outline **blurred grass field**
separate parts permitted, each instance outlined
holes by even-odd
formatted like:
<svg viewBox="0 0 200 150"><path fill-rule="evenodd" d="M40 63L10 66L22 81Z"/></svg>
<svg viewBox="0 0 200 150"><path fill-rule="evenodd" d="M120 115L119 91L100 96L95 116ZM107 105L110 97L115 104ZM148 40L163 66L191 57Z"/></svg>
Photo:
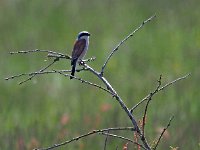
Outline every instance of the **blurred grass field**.
<svg viewBox="0 0 200 150"><path fill-rule="evenodd" d="M32 1L20 0L0 0L0 65L1 69L0 92L0 149L30 149L38 147L46 147L69 139L94 129L123 126L130 126L131 124L127 117L115 100L107 94L92 87L82 84L78 81L68 79L58 74L39 76L22 85L17 85L23 78L5 82L4 78L15 74L36 71L49 63L46 59L44 54L8 55L9 51L14 51L36 49L47 49L70 54L77 33L83 30L89 31L92 35L90 39L90 46L86 57L96 56L97 60L89 64L99 71L108 54L116 45L121 40L147 18L156 13L158 17L147 25L123 45L110 61L105 71L105 75L130 108L155 88L160 74L163 74L163 84L191 72L191 77L179 82L155 96L149 107L146 131L147 138L152 144L159 132L167 123L171 115L176 116L160 144L158 149L170 149L170 146L177 147L184 149L198 150L200 141L200 90L199 86L200 74L200 1L173 0L165 1L155 0L151 1L137 0L132 1L128 0L121 1L117 0L95 0L91 1L87 0L82 1L78 0L69 1L59 0L50 0L46 1L36 0ZM96 135L57 149L103 149L105 137ZM121 149L126 142L110 138L106 149ZM70 69L70 63L66 61L61 61L51 69ZM86 72L77 73L77 75L85 79L99 83L94 76ZM139 107L134 114L139 120L142 116L143 107ZM119 134L133 138L130 133L119 132Z"/></svg>

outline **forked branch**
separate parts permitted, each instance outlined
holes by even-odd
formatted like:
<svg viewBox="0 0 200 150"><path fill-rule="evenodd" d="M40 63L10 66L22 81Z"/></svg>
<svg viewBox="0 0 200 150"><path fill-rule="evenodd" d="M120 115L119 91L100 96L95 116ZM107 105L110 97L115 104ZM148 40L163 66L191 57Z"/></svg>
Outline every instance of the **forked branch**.
<svg viewBox="0 0 200 150"><path fill-rule="evenodd" d="M159 88L158 89L153 95L154 95L168 87L172 85L181 80L183 80L187 78L187 77L191 75L191 73L189 73L172 81ZM152 98L152 93L149 94L145 97L138 103L135 105L130 109L130 110L132 114L134 110L144 102L147 101L151 96Z"/></svg>

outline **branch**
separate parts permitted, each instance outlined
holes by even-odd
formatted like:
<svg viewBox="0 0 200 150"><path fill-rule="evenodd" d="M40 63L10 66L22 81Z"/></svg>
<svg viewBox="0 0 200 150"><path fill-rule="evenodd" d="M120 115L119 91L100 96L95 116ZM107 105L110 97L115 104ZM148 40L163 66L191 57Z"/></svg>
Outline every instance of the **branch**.
<svg viewBox="0 0 200 150"><path fill-rule="evenodd" d="M20 51L14 52L10 52L10 54L24 54L40 52L48 53L47 56L49 58L54 58L54 61L38 71L29 73L23 73L16 75L5 78L5 80L15 79L16 78L23 76L30 76L29 78L25 80L20 82L19 84L22 84L30 80L37 75L53 73L56 73L56 71L44 71L47 69L51 66L57 61L59 61L59 59L71 59L71 56L49 50L41 50L38 49L34 50ZM93 57L82 61L83 63L88 62L94 61L97 58ZM71 72L71 70L57 70L60 72ZM87 69L84 68L80 69L76 69L76 72L79 72Z"/></svg>
<svg viewBox="0 0 200 150"><path fill-rule="evenodd" d="M101 80L106 86L108 90L112 93L113 93L113 98L114 96L116 100L117 100L121 107L125 112L130 119L134 127L136 132L140 135L140 139L141 139L145 147L145 148L150 149L150 147L146 139L147 138L145 138L142 136L140 128L139 128L136 120L132 114L129 110L125 103L124 102L114 89L108 81L103 76L102 77L100 73L96 71L88 65L87 64L83 64L87 69Z"/></svg>
<svg viewBox="0 0 200 150"><path fill-rule="evenodd" d="M135 119L123 101L111 85L105 78L101 76L99 72L96 71L91 67L85 63L81 63L81 65L85 67L85 70L89 70L91 72L96 76L106 85L107 89L104 88L100 86L95 84L76 77L76 79L81 81L82 82L99 88L100 89L101 89L109 93L113 96L114 96L117 101L118 101L122 108L126 113L129 117L135 129L135 131L137 131L140 136L141 134L140 128L139 128ZM63 56L65 55L58 53L50 51L53 55L49 55L49 57L53 57L54 53L55 55L56 60L59 60L59 58L64 58ZM147 139L141 138L142 141L146 148L150 149L150 148L146 140ZM63 74L62 72L54 70L56 72L65 76L70 76L68 77L72 76L68 74ZM22 52L22 51L18 53L24 53L24 51ZM49 53L49 51L44 51L47 52ZM38 51L34 51L32 52L36 52Z"/></svg>
<svg viewBox="0 0 200 150"><path fill-rule="evenodd" d="M169 127L171 122L174 118L174 116L172 116L169 121L167 125L163 130L160 136L159 137L159 138L154 148L153 149L153 150L157 150L156 149L164 133L168 128Z"/></svg>
<svg viewBox="0 0 200 150"><path fill-rule="evenodd" d="M45 71L41 72L37 71L36 72L24 73L16 75L15 75L5 78L5 80L9 80L17 78L23 76L32 76L34 74L38 74L36 75L40 74L41 75L46 74L50 74L60 72L66 73L67 72L71 72L71 70L53 70L49 71ZM78 72L85 70L84 68L80 69L75 70Z"/></svg>
<svg viewBox="0 0 200 150"><path fill-rule="evenodd" d="M127 107L121 98L114 89L111 85L102 75L103 71L102 73L100 73L96 71L91 67L85 63L81 63L85 68L91 72L96 76L106 85L107 89L104 88L100 86L87 81L83 80L80 78L75 78L81 81L88 84L99 88L111 94L118 102L122 108L126 113L127 115L130 119L135 129L140 136L142 141L144 145L147 149L150 149L150 147L147 142L146 139L141 136L142 135L139 127L138 126L136 119L134 118L132 114ZM55 52L47 50L40 50L36 49L38 50L21 51L17 52L11 52L11 54L25 53L36 52L46 52L48 53L48 57L54 57L53 55L55 54L55 60L58 61L60 57L61 58L65 58L63 57L66 56L60 53ZM155 17L155 15L150 18L142 23L140 27L139 27L134 31L119 44L113 52L117 50L125 41L129 39L129 37L133 36L133 34L139 30L143 25ZM57 72L64 75L65 76L70 76L72 75L66 74L61 73L63 72ZM105 63L105 67L107 63L110 58L108 58L107 62ZM38 71L40 72L44 71L43 69L42 71ZM112 53L110 57L113 55ZM70 56L69 59L71 58ZM104 66L103 68L105 68Z"/></svg>
<svg viewBox="0 0 200 150"><path fill-rule="evenodd" d="M30 50L22 51L10 52L11 56L13 54L25 54L32 53L41 52L51 54L57 55L63 57L67 59L71 59L71 56L67 55L64 55L64 54L49 50L42 50L36 49L34 50Z"/></svg>
<svg viewBox="0 0 200 150"><path fill-rule="evenodd" d="M142 133L145 138L145 127L146 121L147 111L149 104L152 99L153 95L157 93L159 88L160 88L161 84L162 75L160 75L158 82L158 84L155 90L151 93L150 94L150 95L147 102L144 112L142 124Z"/></svg>
<svg viewBox="0 0 200 150"><path fill-rule="evenodd" d="M72 140L65 141L61 143L57 144L55 144L52 146L45 148L38 148L38 149L36 148L35 150L50 150L61 146L66 145L72 142L77 141L85 137L89 136L93 134L104 132L112 131L116 131L125 130L134 131L134 128L132 127L118 127L116 128L110 128L104 129L94 130L85 134L79 136L71 139Z"/></svg>
<svg viewBox="0 0 200 150"><path fill-rule="evenodd" d="M50 55L55 55L58 57L54 57L54 58L53 62L52 62L45 67L36 72L28 73L24 73L17 75L12 76L7 78L5 78L5 80L9 80L12 79L26 75L31 76L25 80L22 81L18 84L22 84L30 80L37 75L40 74L51 73L49 72L45 72L45 73L43 72L55 63L55 62L59 61L59 58L63 57L61 58L71 59L71 57L67 55L65 55L61 53L56 52L48 50L42 50L36 49L34 50L19 51L15 52L10 52L10 54L23 54L34 53L39 52L48 53L47 57L48 55L50 58Z"/></svg>
<svg viewBox="0 0 200 150"><path fill-rule="evenodd" d="M103 132L98 133L100 134L113 137L116 138L122 139L128 141L141 147L146 150L146 148L142 145L128 138L114 134L107 133Z"/></svg>
<svg viewBox="0 0 200 150"><path fill-rule="evenodd" d="M54 61L49 64L45 67L39 70L38 73L32 74L30 78L29 76L29 78L25 80L20 82L19 84L22 84L30 80L38 74L49 68L51 66L57 61L59 60L55 59L54 60Z"/></svg>
<svg viewBox="0 0 200 150"><path fill-rule="evenodd" d="M57 52L49 50L42 50L37 49L33 50L19 51L13 52L9 52L11 55L16 54L22 54L35 53L40 52L47 53L47 57L52 58L61 59L59 58L66 59L70 59L71 61L71 56L70 56L66 54L64 54ZM93 56L94 57L84 60L81 61L83 62L90 62L95 60L97 58Z"/></svg>
<svg viewBox="0 0 200 150"><path fill-rule="evenodd" d="M93 86L107 92L108 93L112 95L114 94L112 93L108 90L99 85L96 84L82 79L83 78L79 78L75 76L74 77L73 75L74 79L81 81L81 83L85 83L89 85ZM65 74L62 72L54 70L56 72L66 77L70 77L72 75L68 74Z"/></svg>
<svg viewBox="0 0 200 150"><path fill-rule="evenodd" d="M191 75L190 73L186 75L178 78L166 84L160 88L159 88L155 94L157 94L159 91L163 90L169 86L174 84L179 81L184 79ZM151 95L151 93L144 98L138 103L135 105L130 109L130 110L132 114L134 109L135 109L141 104L145 101L148 100Z"/></svg>
<svg viewBox="0 0 200 150"><path fill-rule="evenodd" d="M157 15L154 15L152 16L146 20L142 22L143 23L132 32L121 41L120 42L111 52L107 58L105 62L102 67L100 75L103 76L104 72L104 70L107 64L113 55L119 48L122 44L123 44L131 37L138 31L147 23L154 19L156 16Z"/></svg>
<svg viewBox="0 0 200 150"><path fill-rule="evenodd" d="M107 143L108 139L108 134L105 139L104 146L104 150L106 150ZM109 133L109 130L106 132Z"/></svg>
<svg viewBox="0 0 200 150"><path fill-rule="evenodd" d="M66 59L67 58L71 59L71 56L67 55L66 55L59 53L53 52L55 53L48 53L47 57L50 58L56 58L61 59L59 58L63 59ZM93 57L83 60L81 61L85 63L87 62L91 62L95 60L96 58L94 55Z"/></svg>

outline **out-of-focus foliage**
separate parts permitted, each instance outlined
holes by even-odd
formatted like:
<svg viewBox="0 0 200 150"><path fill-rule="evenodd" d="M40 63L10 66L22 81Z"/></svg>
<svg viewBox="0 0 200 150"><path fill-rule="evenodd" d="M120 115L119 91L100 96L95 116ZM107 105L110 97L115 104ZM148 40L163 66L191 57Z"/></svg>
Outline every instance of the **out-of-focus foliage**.
<svg viewBox="0 0 200 150"><path fill-rule="evenodd" d="M199 90L200 70L200 2L193 0L188 1L184 0L154 0L150 1L138 0L91 0L74 0L70 1L60 0L36 0L32 1L24 0L0 0L0 65L1 69L0 92L0 149L29 149L51 145L84 133L93 129L132 125L127 117L113 98L106 93L94 88L56 74L37 77L20 86L16 83L24 78L11 81L4 81L3 78L15 74L39 70L43 66L47 65L45 55L41 54L18 55L10 56L7 52L34 49L48 49L70 54L74 40L78 32L84 30L91 32L90 45L87 57L96 56L97 60L90 65L99 70L105 59L118 42L122 39L143 21L152 15L157 14L157 19L148 24L123 45L110 61L105 71L105 75L130 108L155 88L157 80L162 73L164 84L191 71L191 76L186 80L180 82L155 96L149 107L146 130L148 140L152 143L167 123L171 115L175 115L173 122L160 144L160 149L170 149L170 146L182 149L197 149L200 138L200 108L200 94ZM92 138L84 139L60 149L102 149L104 145L104 137L96 135ZM122 148L126 142L109 138L107 145L109 149ZM76 74L85 79L99 83L99 81L87 72L82 72ZM70 69L70 63L66 61L60 61L53 69ZM139 107L134 114L139 120L142 116L143 107ZM120 134L133 138L132 134L120 132Z"/></svg>

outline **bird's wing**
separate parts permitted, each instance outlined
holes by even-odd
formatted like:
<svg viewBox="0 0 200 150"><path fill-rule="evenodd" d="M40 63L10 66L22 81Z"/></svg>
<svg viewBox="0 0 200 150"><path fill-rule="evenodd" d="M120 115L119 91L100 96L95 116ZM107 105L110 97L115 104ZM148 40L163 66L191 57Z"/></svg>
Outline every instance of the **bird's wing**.
<svg viewBox="0 0 200 150"><path fill-rule="evenodd" d="M73 59L78 59L79 57L82 53L83 52L86 45L86 40L85 39L81 39L77 41L76 40L72 53L72 59L75 60Z"/></svg>

